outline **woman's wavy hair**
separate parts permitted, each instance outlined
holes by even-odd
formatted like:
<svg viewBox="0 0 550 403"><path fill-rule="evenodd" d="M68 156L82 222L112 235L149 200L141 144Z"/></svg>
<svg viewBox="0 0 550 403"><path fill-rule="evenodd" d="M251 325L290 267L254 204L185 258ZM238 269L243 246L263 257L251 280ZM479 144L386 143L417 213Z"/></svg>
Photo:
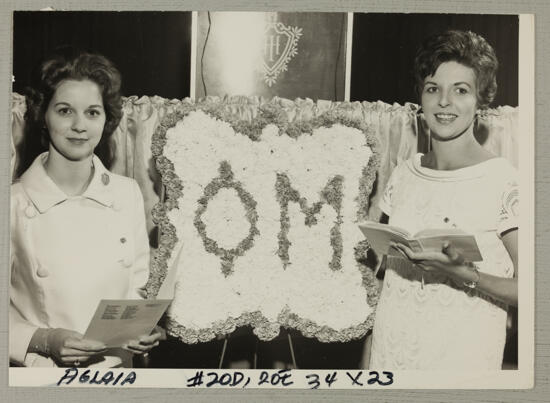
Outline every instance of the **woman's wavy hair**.
<svg viewBox="0 0 550 403"><path fill-rule="evenodd" d="M118 126L122 116L122 103L120 91L121 83L121 76L114 64L102 55L83 52L69 47L58 48L53 55L41 63L34 86L25 90L26 105L25 122L25 132L20 149L21 159L17 168L16 177L20 176L32 163L38 154L48 149L50 139L45 120L45 114L56 89L63 80L89 80L97 84L101 91L103 104L106 115L106 120L101 139L94 151L108 169L111 167L115 153L114 144L111 140L112 135Z"/></svg>
<svg viewBox="0 0 550 403"><path fill-rule="evenodd" d="M470 31L449 30L443 33L430 36L423 42L417 52L414 63L415 89L420 100L425 78L434 74L442 63L452 61L457 62L473 69L476 75L477 97L477 104L480 109L486 109L494 99L497 91L496 75L498 67L498 61L494 50L488 42L481 36Z"/></svg>

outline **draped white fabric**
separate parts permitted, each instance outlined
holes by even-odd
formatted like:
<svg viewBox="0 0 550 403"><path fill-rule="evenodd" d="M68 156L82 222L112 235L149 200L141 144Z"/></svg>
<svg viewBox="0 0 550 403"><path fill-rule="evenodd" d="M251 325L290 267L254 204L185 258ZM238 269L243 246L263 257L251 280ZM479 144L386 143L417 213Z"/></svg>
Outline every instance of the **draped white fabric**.
<svg viewBox="0 0 550 403"><path fill-rule="evenodd" d="M257 114L260 106L267 103L277 104L286 111L289 121L318 116L327 111L334 110L352 117L364 119L371 127L379 142L381 160L377 181L373 190L369 215L373 219L378 219L380 212L377 206L377 202L393 169L397 164L413 155L426 142L422 140L417 119L418 106L412 103L391 105L383 102L350 102L314 101L307 99L290 100L277 97L269 100L258 97L235 96L221 99L217 97L208 97L206 101L219 103L243 120L251 121ZM116 173L135 178L141 187L147 213L159 201L160 181L151 153L151 140L161 118L169 111L177 108L183 104L191 104L195 101L188 98L181 100L171 100L156 96L150 97L132 96L124 99L123 106L124 114L120 124L113 136L113 140L116 144L116 157L111 170ZM476 132L479 141L489 150L497 155L506 157L517 167L518 160L517 153L519 137L518 119L519 107L504 106L486 111L480 118ZM26 109L24 96L14 93L12 99L11 169L13 173L18 161L17 146L23 138L24 116ZM149 230L153 229L153 221L148 213L147 224Z"/></svg>

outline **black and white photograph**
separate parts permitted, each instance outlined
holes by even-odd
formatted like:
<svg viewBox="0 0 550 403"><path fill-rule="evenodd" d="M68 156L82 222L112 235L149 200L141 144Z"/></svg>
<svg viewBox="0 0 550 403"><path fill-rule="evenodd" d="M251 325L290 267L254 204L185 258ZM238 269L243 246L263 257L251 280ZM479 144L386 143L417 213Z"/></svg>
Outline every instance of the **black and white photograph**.
<svg viewBox="0 0 550 403"><path fill-rule="evenodd" d="M60 11L13 11L9 211L9 386L87 386L187 388L389 389L393 388L528 389L534 385L534 225L533 14L478 14L285 11Z"/></svg>

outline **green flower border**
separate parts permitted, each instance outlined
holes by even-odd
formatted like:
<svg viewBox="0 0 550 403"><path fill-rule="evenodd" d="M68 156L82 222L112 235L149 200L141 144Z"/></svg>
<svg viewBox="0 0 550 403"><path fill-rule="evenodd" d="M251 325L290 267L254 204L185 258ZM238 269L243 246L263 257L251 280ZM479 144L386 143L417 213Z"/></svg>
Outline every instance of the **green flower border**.
<svg viewBox="0 0 550 403"><path fill-rule="evenodd" d="M248 136L252 141L259 141L263 130L267 125L274 124L279 130L279 134L285 134L292 138L297 138L301 135L311 135L315 129L322 127L331 127L338 124L360 130L364 134L366 145L373 151L368 163L363 169L359 187L357 219L361 221L367 218L370 196L380 162L379 147L375 136L365 122L359 119L350 117L345 110L331 110L306 121L289 121L285 110L277 103L266 103L259 106L257 115L251 122L239 119L222 100L206 100L199 102L182 102L171 109L162 119L153 136L151 149L166 192L166 201L157 203L152 212L153 222L159 226L160 234L159 248L152 253L151 272L146 288L149 297L155 297L167 274L167 262L171 255L177 242L176 230L167 217L167 212L178 207L177 201L183 194L183 184L174 171L174 166L162 153L166 140L166 132L193 111L200 110L213 118L227 122L235 132ZM361 324L339 331L325 326L321 326L310 320L299 317L287 308L278 315L277 322L271 322L259 312L246 312L238 317L216 322L211 327L199 330L184 327L168 316L166 326L168 333L189 344L211 340L217 335L227 335L240 326L251 325L255 334L262 340L270 340L277 336L281 326L296 329L308 337L314 337L323 342L345 342L362 337L372 328L374 320L374 310ZM372 270L358 261L357 266L361 272L363 285L367 291L367 303L375 309L378 299L378 286ZM356 256L366 255L368 244L360 241L356 248Z"/></svg>

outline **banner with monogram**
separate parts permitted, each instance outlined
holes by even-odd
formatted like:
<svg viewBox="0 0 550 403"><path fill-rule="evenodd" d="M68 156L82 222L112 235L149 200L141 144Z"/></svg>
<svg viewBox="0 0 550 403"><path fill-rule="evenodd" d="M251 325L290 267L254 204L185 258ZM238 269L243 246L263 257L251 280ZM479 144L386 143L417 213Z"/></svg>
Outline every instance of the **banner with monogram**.
<svg viewBox="0 0 550 403"><path fill-rule="evenodd" d="M287 98L305 97L313 99L344 100L347 22L347 13L289 13L267 12L199 12L198 16L195 66L196 70L195 91L194 95L196 99L209 95L256 95L270 98L276 96Z"/></svg>

